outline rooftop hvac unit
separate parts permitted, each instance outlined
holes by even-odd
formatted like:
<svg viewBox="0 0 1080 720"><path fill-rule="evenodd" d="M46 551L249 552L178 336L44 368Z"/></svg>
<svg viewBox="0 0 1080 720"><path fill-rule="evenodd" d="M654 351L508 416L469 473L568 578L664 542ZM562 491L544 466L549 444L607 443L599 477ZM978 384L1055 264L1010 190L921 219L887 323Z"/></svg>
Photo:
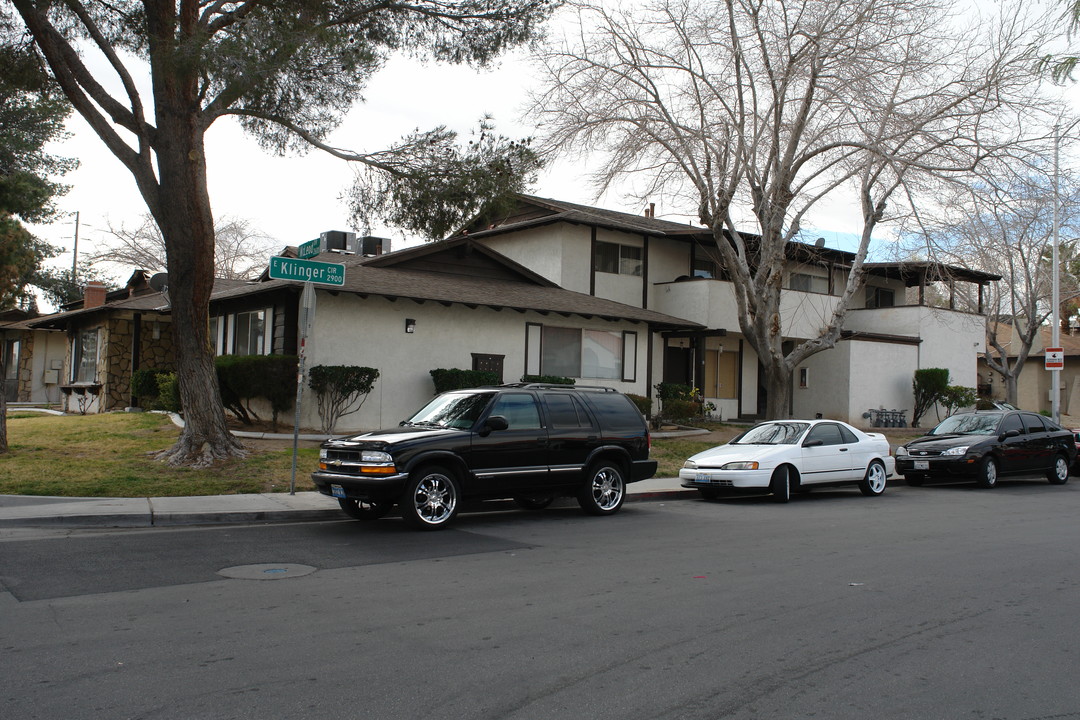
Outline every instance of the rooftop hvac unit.
<svg viewBox="0 0 1080 720"><path fill-rule="evenodd" d="M348 254L356 254L358 249L356 234L352 232L338 231L328 231L320 234L320 250L324 252L336 252Z"/></svg>
<svg viewBox="0 0 1080 720"><path fill-rule="evenodd" d="M360 253L366 256L381 255L390 251L390 239L372 236L365 236L359 239Z"/></svg>

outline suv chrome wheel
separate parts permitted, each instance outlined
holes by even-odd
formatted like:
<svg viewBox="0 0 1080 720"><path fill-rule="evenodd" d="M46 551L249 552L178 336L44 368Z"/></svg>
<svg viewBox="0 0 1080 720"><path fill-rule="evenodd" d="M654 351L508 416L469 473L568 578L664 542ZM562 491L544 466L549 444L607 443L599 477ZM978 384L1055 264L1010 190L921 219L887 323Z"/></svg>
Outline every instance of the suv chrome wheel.
<svg viewBox="0 0 1080 720"><path fill-rule="evenodd" d="M441 467L428 467L416 472L411 476L400 504L401 516L414 525L423 529L439 529L446 526L456 515L460 493L456 482L450 472Z"/></svg>
<svg viewBox="0 0 1080 720"><path fill-rule="evenodd" d="M584 510L590 514L597 515L608 515L617 512L625 500L625 482L620 468L613 463L605 462L593 466L588 473L588 479L579 492L578 497L579 503Z"/></svg>

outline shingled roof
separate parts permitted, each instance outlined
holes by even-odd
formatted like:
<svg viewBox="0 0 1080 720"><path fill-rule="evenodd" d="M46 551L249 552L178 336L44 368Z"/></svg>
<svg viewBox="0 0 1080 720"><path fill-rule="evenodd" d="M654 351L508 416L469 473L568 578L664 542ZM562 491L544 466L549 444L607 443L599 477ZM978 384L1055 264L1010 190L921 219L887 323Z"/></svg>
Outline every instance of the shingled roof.
<svg viewBox="0 0 1080 720"><path fill-rule="evenodd" d="M470 307L485 307L600 318L607 320L626 320L645 323L658 329L693 329L701 326L688 320L561 288L502 255L465 236L375 257L363 257L323 252L314 260L341 263L346 266L344 286L321 288L328 291L353 293L362 297L379 296L391 299L407 299L419 302L432 301L445 305L460 304ZM301 285L290 281L270 279L265 275L259 282L214 293L212 301L216 302L284 289L300 290ZM481 254L487 262L496 263L503 271L499 277L470 275L449 262L455 254L465 250Z"/></svg>

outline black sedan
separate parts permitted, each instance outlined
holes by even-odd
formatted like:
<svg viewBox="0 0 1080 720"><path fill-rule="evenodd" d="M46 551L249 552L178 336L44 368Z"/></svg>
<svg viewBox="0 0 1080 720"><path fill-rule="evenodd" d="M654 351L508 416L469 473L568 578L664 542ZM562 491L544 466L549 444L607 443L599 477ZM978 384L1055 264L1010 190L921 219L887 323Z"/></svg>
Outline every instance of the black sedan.
<svg viewBox="0 0 1080 720"><path fill-rule="evenodd" d="M898 448L896 452L896 470L905 477L908 485L919 486L928 480L949 479L974 479L981 487L992 488L1000 476L1044 474L1051 484L1064 484L1068 480L1070 467L1078 454L1073 434L1045 417L1031 412L999 410L961 413L948 417L926 435Z"/></svg>

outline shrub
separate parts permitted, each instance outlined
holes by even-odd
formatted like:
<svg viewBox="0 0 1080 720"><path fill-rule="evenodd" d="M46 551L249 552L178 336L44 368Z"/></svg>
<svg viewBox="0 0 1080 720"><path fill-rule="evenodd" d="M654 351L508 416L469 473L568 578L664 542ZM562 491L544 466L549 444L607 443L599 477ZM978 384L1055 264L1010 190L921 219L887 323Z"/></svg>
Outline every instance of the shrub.
<svg viewBox="0 0 1080 720"><path fill-rule="evenodd" d="M379 371L375 368L355 366L320 366L310 368L308 383L318 397L318 409L323 431L328 435L332 434L338 421L342 416L356 412L361 408L379 375Z"/></svg>
<svg viewBox="0 0 1080 720"><path fill-rule="evenodd" d="M922 416L939 401L948 386L949 372L947 368L923 368L915 371L913 382L914 406L912 412L912 427L919 427L919 423Z"/></svg>
<svg viewBox="0 0 1080 720"><path fill-rule="evenodd" d="M157 404L161 409L169 412L180 413L182 409L177 376L175 372L168 372L157 375L157 382L158 387L157 396Z"/></svg>
<svg viewBox="0 0 1080 720"><path fill-rule="evenodd" d="M642 414L647 417L651 414L652 401L651 399L644 396L628 393L627 397L632 400Z"/></svg>
<svg viewBox="0 0 1080 720"><path fill-rule="evenodd" d="M245 424L252 424L252 418L260 419L250 406L252 399L263 398L269 402L272 412L272 421L276 427L279 413L292 407L295 400L296 390L296 374L298 360L297 356L273 355L226 355L216 358L215 362L222 401L225 407Z"/></svg>
<svg viewBox="0 0 1080 720"><path fill-rule="evenodd" d="M687 420L702 417L702 404L692 400L687 400L679 398L672 398L663 403L663 417L669 420Z"/></svg>
<svg viewBox="0 0 1080 720"><path fill-rule="evenodd" d="M500 384L500 378L498 373L487 371L452 369L436 369L430 371L435 387L436 395L451 390L463 389Z"/></svg>
<svg viewBox="0 0 1080 720"><path fill-rule="evenodd" d="M149 409L162 409L158 407L159 390L159 377L171 371L163 368L146 368L133 371L131 382L131 394L138 399L140 406Z"/></svg>
<svg viewBox="0 0 1080 720"><path fill-rule="evenodd" d="M976 403L978 399L977 392L975 388L961 386L948 385L942 393L939 399L940 404L944 407L948 415L953 414L962 408L970 407Z"/></svg>
<svg viewBox="0 0 1080 720"><path fill-rule="evenodd" d="M575 385L576 380L573 378L549 375L523 375L520 382L531 383L554 384L563 385Z"/></svg>

